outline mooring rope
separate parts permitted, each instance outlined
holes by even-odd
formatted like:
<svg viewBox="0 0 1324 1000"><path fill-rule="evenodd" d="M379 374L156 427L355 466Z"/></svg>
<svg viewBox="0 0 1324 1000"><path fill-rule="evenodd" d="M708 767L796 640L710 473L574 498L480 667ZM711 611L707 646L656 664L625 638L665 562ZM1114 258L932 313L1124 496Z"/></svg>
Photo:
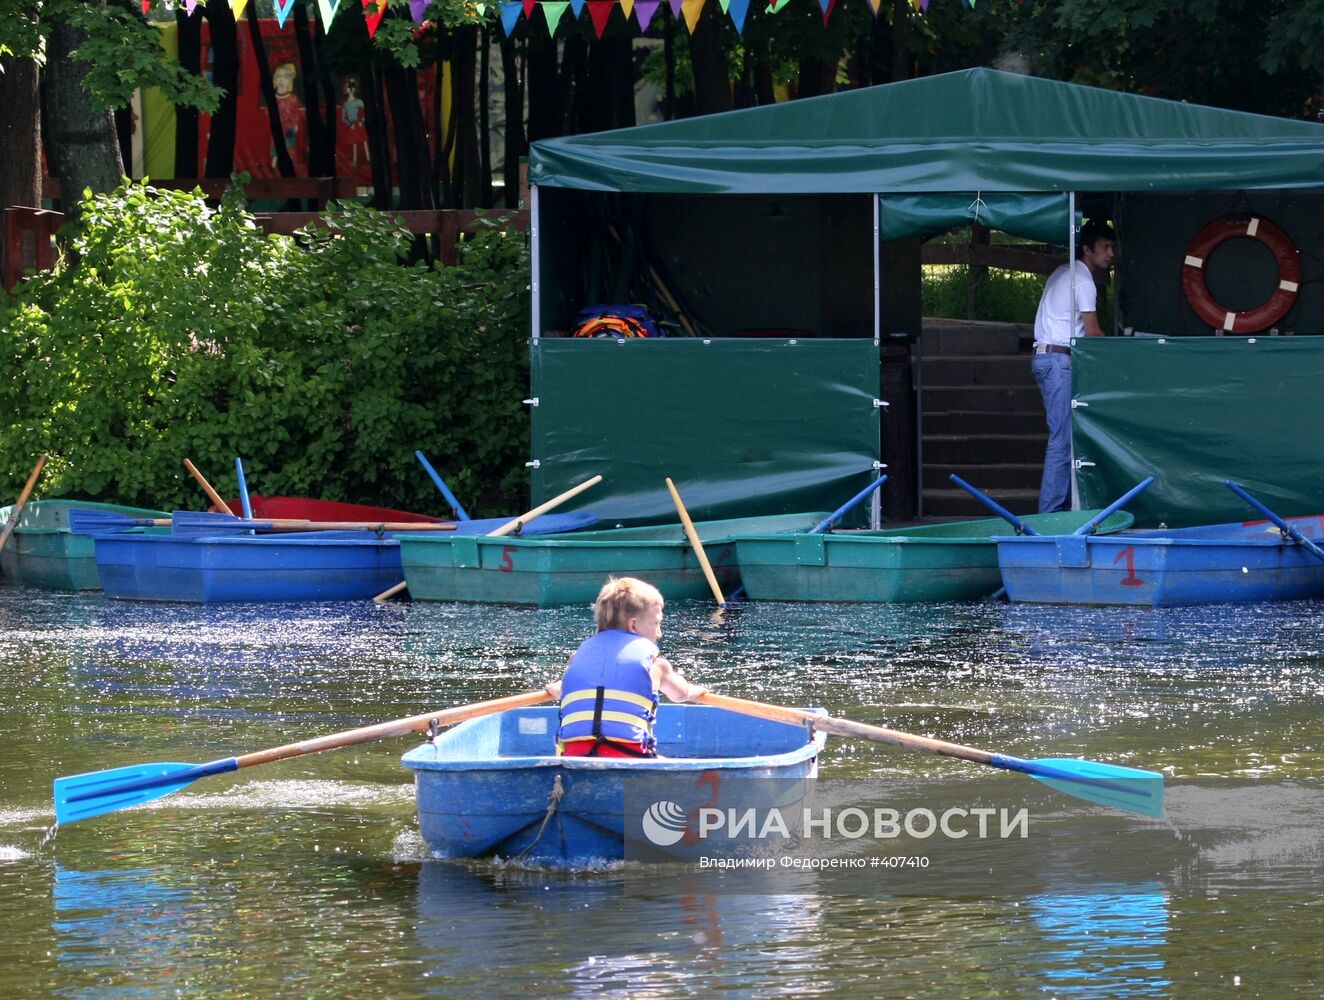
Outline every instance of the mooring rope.
<svg viewBox="0 0 1324 1000"><path fill-rule="evenodd" d="M511 860L518 861L525 857L539 842L549 822L556 810L559 802L564 797L564 791L561 774L557 774L554 779L553 787L549 795L549 803L541 825L537 834L531 843Z"/></svg>

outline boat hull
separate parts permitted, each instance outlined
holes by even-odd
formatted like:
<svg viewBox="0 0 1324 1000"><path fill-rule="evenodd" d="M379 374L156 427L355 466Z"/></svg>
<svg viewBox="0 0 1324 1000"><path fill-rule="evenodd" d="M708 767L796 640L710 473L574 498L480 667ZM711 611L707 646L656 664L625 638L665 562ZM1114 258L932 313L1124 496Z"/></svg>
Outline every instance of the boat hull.
<svg viewBox="0 0 1324 1000"><path fill-rule="evenodd" d="M1311 555L1302 545L1283 543L1277 529L1263 521L1180 529L1143 531L1105 537L1044 539L1021 537L997 539L999 564L1009 600L1020 602L1101 605L1176 606L1214 603L1276 601L1324 597L1324 562ZM1324 533L1324 516L1287 519L1306 537L1317 541Z"/></svg>
<svg viewBox="0 0 1324 1000"><path fill-rule="evenodd" d="M74 591L102 589L92 538L69 531L69 511L74 510L98 511L136 518L169 517L167 512L129 506L71 500L40 500L27 503L20 512L18 521L0 557L0 572L13 583L44 589ZM7 524L13 507L0 508L0 524Z"/></svg>
<svg viewBox="0 0 1324 1000"><path fill-rule="evenodd" d="M730 809L752 804L775 788L779 805L795 805L806 796L826 737L821 733L809 738L803 728L701 706L662 705L656 727L660 759L568 758L555 756L556 709L546 707L516 710L468 722L405 754L401 764L414 772L420 831L431 855L442 858L498 857L558 868L586 868L629 859L677 859L694 855L696 849L692 840L661 847L641 837L626 804L648 801L658 787L688 815L715 802ZM555 808L548 810L556 791Z"/></svg>
<svg viewBox="0 0 1324 1000"><path fill-rule="evenodd" d="M709 598L710 590L698 559L679 524L662 526L578 532L572 535L526 538L443 537L414 535L402 537L402 560L411 595L416 600L514 604L544 607L592 603L609 576L637 576L657 587L668 600ZM732 592L740 583L734 539L737 534L806 530L825 516L816 512L695 523L707 557L724 594Z"/></svg>
<svg viewBox="0 0 1324 1000"><path fill-rule="evenodd" d="M742 536L735 539L740 577L750 599L783 601L904 603L973 600L991 595L1002 585L994 536L1008 531L1008 523L999 518L860 532ZM1099 511L1085 510L1024 517L1025 524L1046 535L1073 531ZM1132 515L1118 511L1098 527L1103 532L1121 531L1133 523Z"/></svg>

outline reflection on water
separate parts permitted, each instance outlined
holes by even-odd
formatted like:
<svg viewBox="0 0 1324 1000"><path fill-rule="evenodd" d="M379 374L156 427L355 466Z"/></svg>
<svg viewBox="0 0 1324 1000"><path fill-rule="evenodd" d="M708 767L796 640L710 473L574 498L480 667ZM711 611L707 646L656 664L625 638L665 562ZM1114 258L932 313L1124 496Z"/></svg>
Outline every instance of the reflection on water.
<svg viewBox="0 0 1324 1000"><path fill-rule="evenodd" d="M884 797L911 793L920 804L1026 803L1032 836L998 852L982 879L913 885L873 878L846 887L813 877L789 890L749 895L651 872L574 875L428 861L417 833L411 785L398 760L411 741L383 741L211 778L143 807L64 827L46 846L52 777L154 760L200 762L531 688L555 676L592 624L588 609L511 609L454 605L160 606L104 601L98 594L47 594L0 585L0 915L9 957L0 963L0 996L283 996L633 995L646 996L1016 996L1295 995L1317 980L1324 856L1318 818L1324 811L1324 641L1317 603L1172 609L1045 608L987 603L903 607L745 604L716 617L703 602L669 607L663 649L692 676L723 692L779 703L827 706L837 715L1023 756L1082 756L1166 771L1169 818L1161 823L1087 807L1025 778L926 755L834 739L820 762L823 778L866 780Z"/></svg>

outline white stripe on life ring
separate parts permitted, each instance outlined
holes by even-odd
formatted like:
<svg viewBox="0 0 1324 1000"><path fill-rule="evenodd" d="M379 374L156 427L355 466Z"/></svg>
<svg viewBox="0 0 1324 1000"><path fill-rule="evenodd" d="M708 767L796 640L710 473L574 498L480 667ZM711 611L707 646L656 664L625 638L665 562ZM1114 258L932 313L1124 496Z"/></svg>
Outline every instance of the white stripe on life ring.
<svg viewBox="0 0 1324 1000"><path fill-rule="evenodd" d="M1223 328L1225 331L1229 331L1233 330L1237 315L1235 312L1227 312L1224 319Z"/></svg>
<svg viewBox="0 0 1324 1000"><path fill-rule="evenodd" d="M1296 293L1298 290L1298 283L1286 280L1281 280L1279 284L1279 288L1287 292Z"/></svg>
<svg viewBox="0 0 1324 1000"><path fill-rule="evenodd" d="M1189 266L1197 268L1202 268L1203 264L1203 259L1189 255L1186 255L1184 262L1186 266Z"/></svg>
<svg viewBox="0 0 1324 1000"><path fill-rule="evenodd" d="M1256 237L1257 232L1260 220L1257 218L1252 218L1249 223L1246 235L1250 237Z"/></svg>

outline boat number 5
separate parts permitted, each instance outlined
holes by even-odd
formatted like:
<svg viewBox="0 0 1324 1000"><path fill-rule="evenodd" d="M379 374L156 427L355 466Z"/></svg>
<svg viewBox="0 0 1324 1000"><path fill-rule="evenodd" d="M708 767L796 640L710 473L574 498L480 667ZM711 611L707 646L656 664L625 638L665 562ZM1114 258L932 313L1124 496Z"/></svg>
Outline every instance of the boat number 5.
<svg viewBox="0 0 1324 1000"><path fill-rule="evenodd" d="M500 572L512 572L514 568L513 561L514 546L507 546L503 548L502 557L499 567Z"/></svg>
<svg viewBox="0 0 1324 1000"><path fill-rule="evenodd" d="M1128 546L1119 552L1113 563L1117 563L1125 559L1127 574L1120 582L1122 586L1136 587L1144 585L1145 581L1135 575L1134 565L1135 551L1134 546Z"/></svg>

